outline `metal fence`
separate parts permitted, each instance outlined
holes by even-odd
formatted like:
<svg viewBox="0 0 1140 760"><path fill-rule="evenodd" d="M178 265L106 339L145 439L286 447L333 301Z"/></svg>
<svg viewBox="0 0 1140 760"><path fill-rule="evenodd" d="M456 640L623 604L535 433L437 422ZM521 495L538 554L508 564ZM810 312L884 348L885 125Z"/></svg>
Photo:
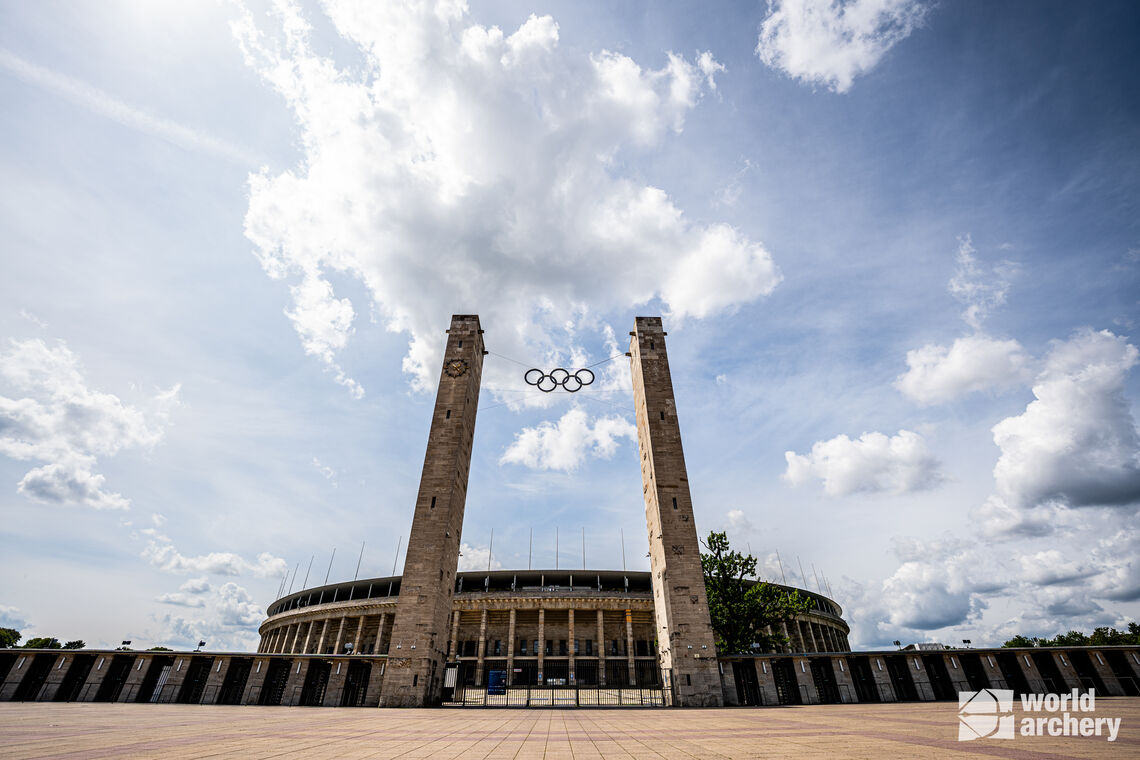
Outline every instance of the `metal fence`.
<svg viewBox="0 0 1140 760"><path fill-rule="evenodd" d="M668 677L653 680L657 683L640 686L605 686L589 684L537 684L505 685L493 682L488 685L465 684L464 663L453 664L446 667L443 705L454 707L518 707L522 708L567 707L655 707L672 706L674 702Z"/></svg>

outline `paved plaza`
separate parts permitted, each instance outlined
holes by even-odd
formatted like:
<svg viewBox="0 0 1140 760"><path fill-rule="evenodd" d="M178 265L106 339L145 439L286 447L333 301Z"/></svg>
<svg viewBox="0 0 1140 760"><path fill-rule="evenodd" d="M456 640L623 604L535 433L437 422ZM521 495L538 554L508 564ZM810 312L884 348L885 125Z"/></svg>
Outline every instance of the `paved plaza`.
<svg viewBox="0 0 1140 760"><path fill-rule="evenodd" d="M701 709L565 709L543 710L475 709L392 710L111 704L0 703L0 757L10 760L21 758L301 758L736 758L933 758L938 757L1059 758L1134 758L1140 756L1140 698L1100 698L1095 715L1122 718L1119 736L1113 744L1102 738L1047 737L958 742L957 703L861 704L772 708Z"/></svg>

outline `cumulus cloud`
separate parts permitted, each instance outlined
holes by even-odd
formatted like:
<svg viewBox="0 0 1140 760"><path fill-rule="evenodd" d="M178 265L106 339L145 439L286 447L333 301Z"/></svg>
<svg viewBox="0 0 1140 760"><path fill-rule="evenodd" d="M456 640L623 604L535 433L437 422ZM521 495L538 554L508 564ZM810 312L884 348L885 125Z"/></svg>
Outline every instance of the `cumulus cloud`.
<svg viewBox="0 0 1140 760"><path fill-rule="evenodd" d="M152 636L157 641L169 646L189 648L204 640L213 648L237 651L251 651L258 644L257 627L264 618L264 612L244 587L232 582L228 582L196 597L189 594L166 594L158 600L162 602L186 607L199 611L182 614L165 614L156 618L163 628Z"/></svg>
<svg viewBox="0 0 1140 760"><path fill-rule="evenodd" d="M556 423L545 421L534 427L525 428L515 435L515 439L500 458L500 464L519 464L532 469L574 471L583 464L587 456L607 459L613 456L622 438L637 441L636 427L626 419L616 415L597 418L591 423L585 411L576 407L566 412Z"/></svg>
<svg viewBox="0 0 1140 760"><path fill-rule="evenodd" d="M287 566L283 559L266 552L260 553L253 562L237 554L229 552L216 552L195 556L186 556L180 553L173 544L160 540L150 540L140 556L162 571L174 573L200 573L229 576L237 576L247 572L257 577L276 577L285 573Z"/></svg>
<svg viewBox="0 0 1140 760"><path fill-rule="evenodd" d="M896 387L913 400L924 405L946 402L972 392L1013 387L1028 381L1032 359L1016 340L1001 340L979 334L959 338L949 347L931 344L907 352L908 371L896 379Z"/></svg>
<svg viewBox="0 0 1140 760"><path fill-rule="evenodd" d="M267 274L290 283L293 304L287 312L307 352L322 360L355 395L361 391L338 364L360 307L334 291L332 274L356 278L367 288L368 308L389 330L407 333L410 345L402 365L415 389L434 387L447 317L453 313L481 313L489 346L501 355L559 363L575 352L574 341L605 339L599 314L657 299L673 318L703 318L770 294L781 276L765 247L728 224L691 220L663 189L644 184L624 171L624 156L657 149L684 128L685 118L713 88L722 67L708 51L691 58L669 52L660 68L647 67L623 54L602 50L586 56L560 48L560 30L553 18L532 16L513 31L476 24L461 3L367 3L344 0L324 6L337 32L363 54L363 64L347 69L313 51L308 21L288 2L265 28L245 10L232 28L248 64L282 95L298 122L304 156L300 167L274 175L266 171L252 177L245 230ZM483 380L488 387L504 387L517 373L489 359Z"/></svg>
<svg viewBox="0 0 1140 760"><path fill-rule="evenodd" d="M1040 505L1058 504L1067 507L1098 505L1131 505L1140 500L1140 440L1125 392L1126 377L1138 360L1138 350L1124 339L1107 331L1082 330L1066 341L1055 341L1033 386L1034 399L1021 415L1005 418L992 428L993 438L1001 452L994 469L997 499L1012 510L1031 509Z"/></svg>
<svg viewBox="0 0 1140 760"><path fill-rule="evenodd" d="M113 456L125 449L154 447L161 439L170 408L177 404L178 385L155 396L147 410L123 403L117 396L88 388L79 361L62 341L51 347L39 339L10 342L8 351L0 355L0 376L20 394L28 394L21 398L0 397L0 453L18 460L45 462L27 472L16 489L33 500L51 504L79 504L101 509L128 509L129 499L106 488L104 476L94 471L99 456Z"/></svg>
<svg viewBox="0 0 1140 760"><path fill-rule="evenodd" d="M1022 570L1022 579L1028 583L1043 586L1068 583L1088 577L1096 573L1096 569L1086 563L1066 558L1061 552L1055 549L1050 549L1028 554L1023 554L1017 558Z"/></svg>
<svg viewBox="0 0 1140 760"><path fill-rule="evenodd" d="M837 93L845 93L850 89L855 78L870 71L894 45L904 39L923 22L927 8L922 0L769 0L769 14L761 26L756 53L765 64L801 82L824 86Z"/></svg>
<svg viewBox="0 0 1140 760"><path fill-rule="evenodd" d="M0 627L12 628L21 631L30 625L28 621L24 618L20 608L13 606L0 604Z"/></svg>
<svg viewBox="0 0 1140 760"><path fill-rule="evenodd" d="M465 543L461 543L461 554L458 565L458 571L486 571L488 567L488 560L490 553L490 547L474 547ZM491 557L490 569L495 570L503 568L501 562L497 559Z"/></svg>
<svg viewBox="0 0 1140 760"><path fill-rule="evenodd" d="M187 607L201 608L205 606L205 600L200 597L179 592L163 593L155 599L161 603Z"/></svg>
<svg viewBox="0 0 1140 760"><path fill-rule="evenodd" d="M934 488L946 480L938 461L930 453L922 436L909 430L902 430L890 437L878 432L868 432L853 440L842 434L830 440L815 442L809 454L799 455L792 451L785 452L787 468L782 477L792 485L798 485L812 478L822 479L825 494L832 496L843 496L855 493L889 492L897 494Z"/></svg>

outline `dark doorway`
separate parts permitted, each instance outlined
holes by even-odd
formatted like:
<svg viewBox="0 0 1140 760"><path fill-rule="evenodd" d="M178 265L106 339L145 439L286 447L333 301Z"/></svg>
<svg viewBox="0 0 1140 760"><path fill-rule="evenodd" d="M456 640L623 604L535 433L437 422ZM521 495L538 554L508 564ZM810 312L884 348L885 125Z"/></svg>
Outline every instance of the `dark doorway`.
<svg viewBox="0 0 1140 760"><path fill-rule="evenodd" d="M52 654L38 654L27 656L24 666L26 670L23 678L20 682L13 697L13 701L35 701L39 694L49 673L58 655Z"/></svg>
<svg viewBox="0 0 1140 760"><path fill-rule="evenodd" d="M865 657L848 657L847 660L858 701L862 703L870 702L875 703L880 702L880 696L873 675L869 659Z"/></svg>
<svg viewBox="0 0 1140 760"><path fill-rule="evenodd" d="M794 704L795 705L802 704L802 701L793 668L793 662L789 659L772 660L772 667L773 679L776 687L779 704L784 705Z"/></svg>
<svg viewBox="0 0 1140 760"><path fill-rule="evenodd" d="M205 685L215 658L210 657L195 657L190 659L186 675L176 700L179 704L196 704L201 701Z"/></svg>
<svg viewBox="0 0 1140 760"><path fill-rule="evenodd" d="M738 704L745 706L761 705L761 699L755 666L755 662L750 660L743 662L733 662L732 666L736 689Z"/></svg>
<svg viewBox="0 0 1140 760"><path fill-rule="evenodd" d="M918 701L918 695L906 656L889 656L884 658L887 662L888 673L898 701Z"/></svg>
<svg viewBox="0 0 1140 760"><path fill-rule="evenodd" d="M340 706L363 707L369 681L371 668L371 663L366 662L350 661L348 665L343 693L340 702Z"/></svg>
<svg viewBox="0 0 1140 760"><path fill-rule="evenodd" d="M1020 658L1024 657L1024 653L1004 652L996 655L999 668L1008 687L1014 691L1016 697L1030 692L1028 681L1022 669L1023 662Z"/></svg>
<svg viewBox="0 0 1140 760"><path fill-rule="evenodd" d="M240 704L245 685L252 667L253 658L231 658L216 704L235 705Z"/></svg>
<svg viewBox="0 0 1140 760"><path fill-rule="evenodd" d="M17 659L18 654L7 652L0 652L0 684L3 684L7 676Z"/></svg>
<svg viewBox="0 0 1140 760"><path fill-rule="evenodd" d="M660 669L656 660L639 660L635 662L635 674L637 686L651 687L659 687L661 684L660 673Z"/></svg>
<svg viewBox="0 0 1140 760"><path fill-rule="evenodd" d="M575 665L575 680L578 685L583 686L596 686L598 683L598 664L596 660L576 660Z"/></svg>
<svg viewBox="0 0 1140 760"><path fill-rule="evenodd" d="M1059 693L1068 688L1066 681L1059 670L1051 652L1032 652L1031 657L1041 675L1047 693Z"/></svg>
<svg viewBox="0 0 1140 760"><path fill-rule="evenodd" d="M79 654L74 656L61 684L54 697L55 702L71 702L77 699L95 662L95 655L85 654Z"/></svg>
<svg viewBox="0 0 1140 760"><path fill-rule="evenodd" d="M931 683L935 700L948 701L956 699L956 693L949 675L946 665L945 657L940 654L928 654L921 657L926 672Z"/></svg>
<svg viewBox="0 0 1140 760"><path fill-rule="evenodd" d="M126 680L129 675L131 666L135 658L133 655L115 655L109 663L104 663L107 670L93 701L98 702L114 702L118 700Z"/></svg>
<svg viewBox="0 0 1140 760"><path fill-rule="evenodd" d="M164 686L174 663L174 656L157 656L152 659L135 699L139 703L145 703L159 701L161 687Z"/></svg>
<svg viewBox="0 0 1140 760"><path fill-rule="evenodd" d="M1104 656L1126 695L1131 696L1140 696L1140 687L1134 672L1127 662L1125 653L1118 650L1104 651Z"/></svg>
<svg viewBox="0 0 1140 760"><path fill-rule="evenodd" d="M306 675L302 689L300 701L301 706L322 706L331 670L331 663L323 660L311 660Z"/></svg>
<svg viewBox="0 0 1140 760"><path fill-rule="evenodd" d="M606 665L606 686L611 687L623 687L629 685L629 675L628 662L625 660L607 660Z"/></svg>
<svg viewBox="0 0 1140 760"><path fill-rule="evenodd" d="M830 658L813 658L810 663L812 678L817 690L819 700L821 704L833 704L839 702L839 695L833 667Z"/></svg>
<svg viewBox="0 0 1140 760"><path fill-rule="evenodd" d="M1078 650L1067 653L1080 682L1082 690L1095 689L1097 694L1107 696L1108 693L1103 680L1091 662L1087 651Z"/></svg>
<svg viewBox="0 0 1140 760"><path fill-rule="evenodd" d="M975 653L964 653L957 655L966 679L972 689L976 691L990 687L990 682L988 677L985 672L985 668L979 655Z"/></svg>
<svg viewBox="0 0 1140 760"><path fill-rule="evenodd" d="M281 704L292 661L283 659L273 659L269 662L264 683L258 701L259 705L268 706Z"/></svg>

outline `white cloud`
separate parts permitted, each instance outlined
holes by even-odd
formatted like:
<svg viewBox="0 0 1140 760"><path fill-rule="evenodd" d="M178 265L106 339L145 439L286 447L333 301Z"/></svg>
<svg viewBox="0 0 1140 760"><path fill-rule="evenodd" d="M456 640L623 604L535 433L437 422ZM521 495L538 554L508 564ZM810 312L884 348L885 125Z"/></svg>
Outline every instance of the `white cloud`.
<svg viewBox="0 0 1140 760"><path fill-rule="evenodd" d="M165 594L157 600L165 603L200 610L192 618L167 614L157 617L163 629L151 635L152 639L165 645L186 648L194 647L199 640L205 640L210 648L235 651L252 651L258 643L257 627L264 618L264 611L253 599L245 588L232 582L227 582L206 595L193 596L188 594Z"/></svg>
<svg viewBox="0 0 1140 760"><path fill-rule="evenodd" d="M128 448L151 448L161 440L170 408L177 404L178 386L156 395L148 411L123 403L117 396L88 389L78 360L62 341L51 348L40 339L10 342L10 349L0 356L0 376L19 392L29 394L23 398L0 397L0 453L18 460L39 460L47 463L29 470L17 486L18 491L39 502L59 504L81 504L100 509L128 509L129 499L104 487L104 476L93 471L99 456L112 456Z"/></svg>
<svg viewBox="0 0 1140 760"><path fill-rule="evenodd" d="M461 547L461 554L458 565L458 571L486 571L488 567L488 560L491 550L487 547L476 547L463 543ZM490 569L495 570L503 568L501 562L497 559L491 557Z"/></svg>
<svg viewBox="0 0 1140 760"><path fill-rule="evenodd" d="M931 344L907 352L908 371L897 378L895 385L904 394L921 404L927 405L949 401L971 392L1012 387L1027 381L1032 359L1016 340L1000 340L979 334L959 338L949 347Z"/></svg>
<svg viewBox="0 0 1140 760"><path fill-rule="evenodd" d="M791 451L785 452L787 468L782 477L792 485L798 485L813 477L823 481L824 492L831 496L842 496L854 493L890 492L895 494L934 488L945 480L938 461L931 455L922 436L912 431L900 430L897 435L890 437L878 432L864 433L855 441L842 434L830 440L815 442L809 454L799 455Z"/></svg>
<svg viewBox="0 0 1140 760"><path fill-rule="evenodd" d="M689 219L666 192L625 175L625 156L656 149L684 127L685 117L715 85L713 76L724 69L708 52L692 60L670 53L661 69L650 69L612 50L583 55L560 48L559 27L552 18L531 16L513 33L471 22L462 4L444 3L407 7L393 3L331 2L325 7L339 34L364 52L364 66L348 70L313 52L307 20L286 4L274 34L260 28L248 12L232 27L249 65L282 94L298 121L305 156L298 169L271 176L267 171L251 177L246 231L267 274L293 283L289 315L307 352L324 362L355 393L361 392L337 362L351 335L356 305L334 292L329 273L356 278L365 285L375 313L388 329L410 335L404 366L415 389L434 387L447 315L480 312L490 348L502 355L558 365L576 352L575 331L593 330L593 341L606 336L597 315L657 299L674 319L708 317L769 294L781 278L767 250L731 226ZM489 357L483 379L487 387L522 386L514 370ZM548 403L535 393L522 403Z"/></svg>
<svg viewBox="0 0 1140 760"><path fill-rule="evenodd" d="M949 292L966 306L966 310L962 313L962 318L976 331L981 330L982 323L993 309L1005 303L1012 277L1017 267L1012 262L1004 261L995 266L990 273L983 272L977 264L976 253L969 234L959 238L959 248L957 258L957 268L948 285Z"/></svg>
<svg viewBox="0 0 1140 760"><path fill-rule="evenodd" d="M1041 586L1068 583L1088 577L1096 573L1096 569L1085 563L1068 559L1059 551L1054 548L1016 557L1022 569L1022 579L1029 583Z"/></svg>
<svg viewBox="0 0 1140 760"><path fill-rule="evenodd" d="M180 586L180 591L192 594L201 594L209 592L212 588L206 576L189 579Z"/></svg>
<svg viewBox="0 0 1140 760"><path fill-rule="evenodd" d="M264 618L264 613L244 588L232 582L227 582L217 589L215 606L223 625L238 626L251 626L258 625Z"/></svg>
<svg viewBox="0 0 1140 760"><path fill-rule="evenodd" d="M500 464L519 464L533 469L573 471L582 465L588 454L597 458L611 458L616 451L622 437L636 442L637 436L636 426L620 416L597 417L592 425L585 411L576 407L569 410L555 423L544 421L535 427L522 429L500 459Z"/></svg>
<svg viewBox="0 0 1140 760"><path fill-rule="evenodd" d="M727 515L729 526L734 532L748 534L754 530L754 525L744 512L739 509L729 510Z"/></svg>
<svg viewBox="0 0 1140 760"><path fill-rule="evenodd" d="M336 479L337 472L332 468L322 464L318 458L314 457L312 461L314 466L322 476L328 480L335 488L338 485Z"/></svg>
<svg viewBox="0 0 1140 760"><path fill-rule="evenodd" d="M1034 400L1028 404L1023 414L1002 420L992 428L994 441L1002 452L994 469L997 500L1013 513L1053 504L1069 507L1096 505L1130 505L1140 501L1140 441L1125 391L1125 378L1138 360L1138 350L1124 339L1109 332L1084 329L1066 341L1055 341L1033 386Z"/></svg>
<svg viewBox="0 0 1140 760"><path fill-rule="evenodd" d="M179 592L163 593L155 599L157 602L178 606L197 608L201 608L205 607L205 601L201 597Z"/></svg>
<svg viewBox="0 0 1140 760"><path fill-rule="evenodd" d="M248 571L257 577L276 577L282 575L286 570L287 565L283 559L265 552L258 554L255 561L248 560L237 554L229 552L214 552L197 556L184 556L172 544L157 540L150 540L140 556L162 571L174 573L201 573L230 576L237 576Z"/></svg>
<svg viewBox="0 0 1140 760"><path fill-rule="evenodd" d="M107 93L84 82L28 61L0 47L0 67L29 83L50 91L98 114L137 131L152 135L183 148L215 156L244 165L257 165L259 160L245 151L199 130L156 116L119 100Z"/></svg>
<svg viewBox="0 0 1140 760"><path fill-rule="evenodd" d="M0 604L0 627L12 628L21 632L31 624L24 618L20 608L13 606Z"/></svg>
<svg viewBox="0 0 1140 760"><path fill-rule="evenodd" d="M764 63L802 82L823 85L837 93L845 93L850 89L855 78L870 71L890 49L922 24L927 8L921 0L769 0L769 14L761 27L756 53Z"/></svg>

